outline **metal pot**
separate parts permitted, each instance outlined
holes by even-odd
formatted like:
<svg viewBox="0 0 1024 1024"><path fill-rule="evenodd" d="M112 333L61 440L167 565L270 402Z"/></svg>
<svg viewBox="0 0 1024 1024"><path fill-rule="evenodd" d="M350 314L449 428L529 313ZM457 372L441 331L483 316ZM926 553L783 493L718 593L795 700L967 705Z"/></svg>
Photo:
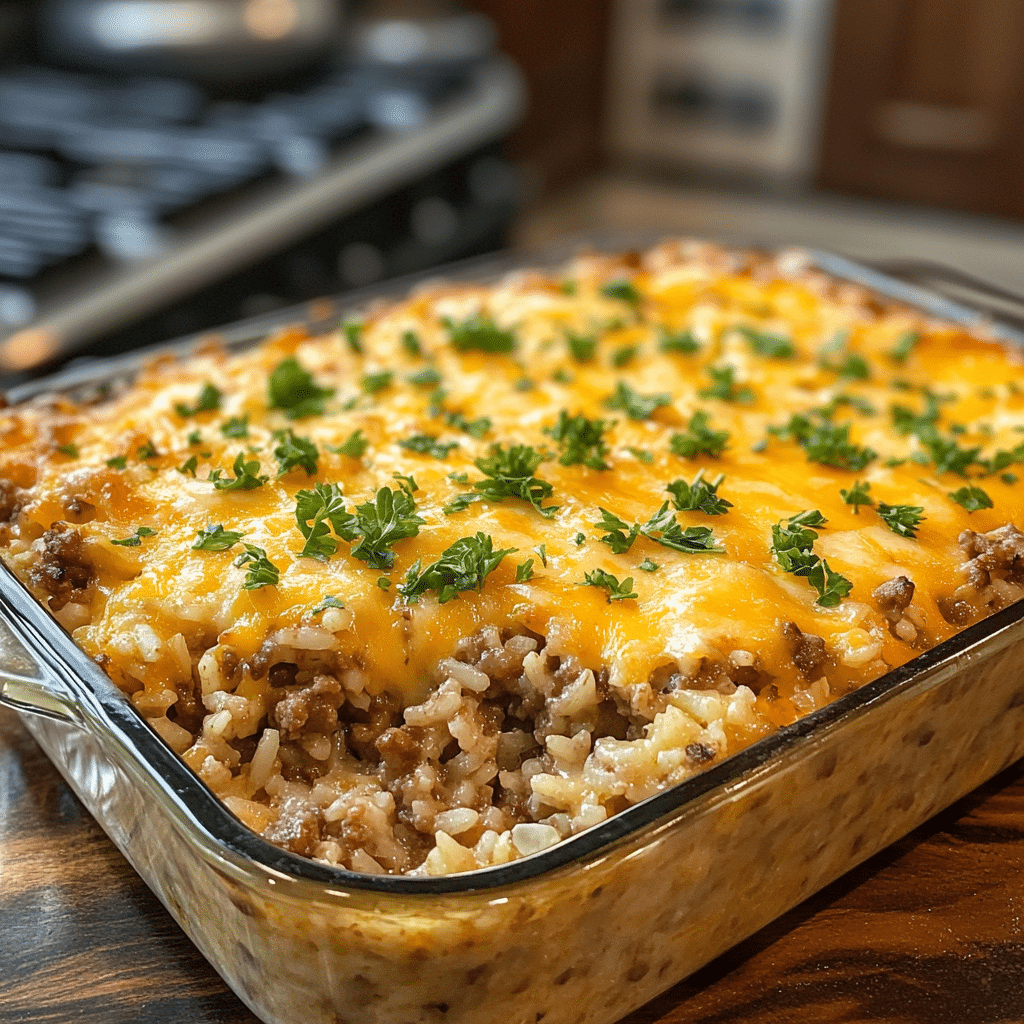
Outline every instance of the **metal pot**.
<svg viewBox="0 0 1024 1024"><path fill-rule="evenodd" d="M40 14L40 45L51 58L80 66L125 74L138 73L180 75L207 81L227 83L294 71L328 51L336 43L341 22L338 0L44 0Z"/></svg>

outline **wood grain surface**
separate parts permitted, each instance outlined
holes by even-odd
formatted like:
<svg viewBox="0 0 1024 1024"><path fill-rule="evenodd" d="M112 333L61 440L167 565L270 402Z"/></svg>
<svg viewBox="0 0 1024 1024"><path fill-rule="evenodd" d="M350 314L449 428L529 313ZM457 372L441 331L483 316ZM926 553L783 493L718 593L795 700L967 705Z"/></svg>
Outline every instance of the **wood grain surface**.
<svg viewBox="0 0 1024 1024"><path fill-rule="evenodd" d="M879 1021L895 1024L1024 1024L1024 766L1017 765L667 993L635 1012L622 1024L772 1024ZM12 712L0 708L0 1023L11 1024L252 1024L257 1020L227 989L85 811Z"/></svg>

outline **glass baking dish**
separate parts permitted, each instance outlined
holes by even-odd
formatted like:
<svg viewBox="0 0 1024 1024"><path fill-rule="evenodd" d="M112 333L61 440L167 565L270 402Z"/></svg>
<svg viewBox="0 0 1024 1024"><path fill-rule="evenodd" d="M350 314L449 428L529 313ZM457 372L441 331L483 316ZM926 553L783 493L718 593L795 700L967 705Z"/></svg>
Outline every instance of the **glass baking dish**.
<svg viewBox="0 0 1024 1024"><path fill-rule="evenodd" d="M543 852L510 864L442 878L372 876L335 869L275 848L241 825L137 715L126 698L4 567L0 571L0 701L21 710L27 726L92 814L231 988L268 1024L396 1024L400 1022L612 1022L684 977L1024 755L1024 601L1010 606L901 667L748 748L721 764ZM804 251L794 258L943 319L978 326L978 312L831 254ZM20 391L101 389L139 364L138 355L82 366ZM279 316L228 328L223 341L232 347L254 343L281 320ZM445 276L493 276L510 268L509 261L480 261ZM1024 344L1024 332L990 323L989 333L1009 344ZM336 323L336 311L320 305L303 314L307 320ZM558 263L564 251L516 264Z"/></svg>

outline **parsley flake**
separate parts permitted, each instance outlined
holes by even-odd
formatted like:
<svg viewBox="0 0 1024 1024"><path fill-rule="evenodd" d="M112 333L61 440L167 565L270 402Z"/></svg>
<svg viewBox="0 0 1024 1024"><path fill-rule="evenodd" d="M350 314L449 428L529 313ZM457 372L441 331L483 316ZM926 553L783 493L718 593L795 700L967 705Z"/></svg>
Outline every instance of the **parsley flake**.
<svg viewBox="0 0 1024 1024"><path fill-rule="evenodd" d="M659 351L663 353L680 354L693 354L699 351L701 347L696 337L691 330L684 330L673 334L663 327L658 344Z"/></svg>
<svg viewBox="0 0 1024 1024"><path fill-rule="evenodd" d="M790 359L795 355L796 351L794 344L790 338L775 334L745 325L734 328L747 342L751 350L755 354L770 358L783 359Z"/></svg>
<svg viewBox="0 0 1024 1024"><path fill-rule="evenodd" d="M515 552L515 547L494 551L492 538L478 531L474 536L460 538L444 551L438 560L423 568L419 560L410 567L404 583L398 586L398 590L409 604L417 603L421 595L432 589L436 594L438 602L442 604L456 598L459 593L475 589L482 590L486 577L496 569L504 557Z"/></svg>
<svg viewBox="0 0 1024 1024"><path fill-rule="evenodd" d="M206 479L214 485L215 489L229 491L254 489L261 486L269 480L268 476L260 474L260 460L245 461L245 453L240 452L235 458L232 468L235 478L229 480L220 469L214 469Z"/></svg>
<svg viewBox="0 0 1024 1024"><path fill-rule="evenodd" d="M80 454L78 446L75 444L70 442L65 444L56 445L56 451L70 458L78 458Z"/></svg>
<svg viewBox="0 0 1024 1024"><path fill-rule="evenodd" d="M371 395L375 395L387 389L392 384L394 377L394 371L386 369L381 371L362 375L360 379L360 385L365 394Z"/></svg>
<svg viewBox="0 0 1024 1024"><path fill-rule="evenodd" d="M290 429L275 431L272 436L280 443L274 448L273 453L278 462L278 476L282 476L294 468L303 468L310 477L317 473L319 453L317 446L310 438L297 435Z"/></svg>
<svg viewBox="0 0 1024 1024"><path fill-rule="evenodd" d="M519 564L516 568L516 582L526 582L534 577L533 567L534 559L530 558L523 563Z"/></svg>
<svg viewBox="0 0 1024 1024"><path fill-rule="evenodd" d="M411 330L405 330L401 337L401 344L407 355L414 358L418 357L422 355L422 348L420 340L415 331Z"/></svg>
<svg viewBox="0 0 1024 1024"><path fill-rule="evenodd" d="M140 459L160 458L160 454L151 440L147 438L145 442L137 448L137 454Z"/></svg>
<svg viewBox="0 0 1024 1024"><path fill-rule="evenodd" d="M566 338L571 358L580 363L588 362L594 359L598 340L596 335L580 335L569 331Z"/></svg>
<svg viewBox="0 0 1024 1024"><path fill-rule="evenodd" d="M752 389L746 386L737 386L735 378L736 370L731 366L727 365L722 367L709 366L704 369L712 382L712 386L697 390L698 395L703 398L718 399L722 401L749 404L755 401L756 397Z"/></svg>
<svg viewBox="0 0 1024 1024"><path fill-rule="evenodd" d="M654 456L650 451L632 446L627 446L626 450L640 462L646 465L651 465L654 461Z"/></svg>
<svg viewBox="0 0 1024 1024"><path fill-rule="evenodd" d="M964 486L954 492L949 492L948 496L954 501L971 513L982 509L994 507L991 498L984 490L976 486Z"/></svg>
<svg viewBox="0 0 1024 1024"><path fill-rule="evenodd" d="M542 565L546 568L548 564L546 550L546 544L543 543L532 549L538 556L541 560Z"/></svg>
<svg viewBox="0 0 1024 1024"><path fill-rule="evenodd" d="M198 466L198 460L196 455L192 455L179 467L177 467L177 471L183 475L196 476L196 470Z"/></svg>
<svg viewBox="0 0 1024 1024"><path fill-rule="evenodd" d="M189 446L196 446L202 444L202 435L200 430L196 429L188 434L186 439Z"/></svg>
<svg viewBox="0 0 1024 1024"><path fill-rule="evenodd" d="M543 428L543 432L561 446L561 452L558 462L565 466L580 464L596 470L607 470L611 466L604 460L610 450L602 437L612 424L602 419L589 419L582 413L572 416L564 409L559 412L558 422L554 426Z"/></svg>
<svg viewBox="0 0 1024 1024"><path fill-rule="evenodd" d="M618 381L615 392L605 400L605 406L610 409L624 411L630 419L639 421L648 419L654 413L657 408L671 404L672 400L671 394L663 392L649 395L643 395L635 391L623 381Z"/></svg>
<svg viewBox="0 0 1024 1024"><path fill-rule="evenodd" d="M233 564L238 567L247 567L246 574L242 585L245 590L255 590L267 586L277 586L281 574L279 568L270 561L265 550L257 546L245 543L243 552L235 559Z"/></svg>
<svg viewBox="0 0 1024 1024"><path fill-rule="evenodd" d="M398 441L399 446L405 449L419 454L428 455L440 460L446 458L452 450L459 447L459 442L439 442L436 436L425 434L416 434L405 439Z"/></svg>
<svg viewBox="0 0 1024 1024"><path fill-rule="evenodd" d="M249 437L249 419L248 414L241 416L233 416L223 423L220 427L220 431L223 437L231 439L244 439Z"/></svg>
<svg viewBox="0 0 1024 1024"><path fill-rule="evenodd" d="M634 600L638 598L638 594L632 590L633 586L633 577L628 577L620 582L614 575L600 568L585 573L583 585L587 585L608 590L608 603L619 600Z"/></svg>
<svg viewBox="0 0 1024 1024"><path fill-rule="evenodd" d="M719 457L727 447L730 434L726 431L716 431L710 428L710 415L702 410L697 410L692 416L685 431L675 433L670 437L669 447L672 454L686 458L692 458L700 454L705 454L712 457Z"/></svg>
<svg viewBox="0 0 1024 1024"><path fill-rule="evenodd" d="M909 538L914 538L920 523L924 518L924 507L904 505L890 505L884 502L878 502L877 509L878 514L890 529L898 535Z"/></svg>
<svg viewBox="0 0 1024 1024"><path fill-rule="evenodd" d="M655 563L648 557L636 567L640 570L647 572L652 572L657 571L661 567L659 564Z"/></svg>
<svg viewBox="0 0 1024 1024"><path fill-rule="evenodd" d="M185 403L175 403L174 408L176 413L183 418L188 418L201 412L215 410L220 407L222 392L211 382L207 381L202 386L194 404L190 406Z"/></svg>
<svg viewBox="0 0 1024 1024"><path fill-rule="evenodd" d="M350 349L355 354L360 356L363 352L362 339L365 327L364 322L351 318L344 321L341 327L342 332Z"/></svg>
<svg viewBox="0 0 1024 1024"><path fill-rule="evenodd" d="M440 373L436 367L428 366L410 375L406 378L408 382L418 387L435 387L440 384L442 378Z"/></svg>
<svg viewBox="0 0 1024 1024"><path fill-rule="evenodd" d="M356 517L345 510L342 492L337 484L316 483L311 490L299 490L296 495L296 520L298 528L305 538L305 543L300 553L301 557L312 557L326 562L337 550L338 542L336 537L346 541L354 541L358 535L356 528ZM332 528L335 536L331 535Z"/></svg>
<svg viewBox="0 0 1024 1024"><path fill-rule="evenodd" d="M135 533L124 539L111 539L111 544L118 546L133 547L141 546L141 538L155 535L157 531L151 528L144 526L139 526Z"/></svg>
<svg viewBox="0 0 1024 1024"><path fill-rule="evenodd" d="M850 489L840 489L840 493L845 503L854 506L854 514L859 514L859 509L860 505L874 506L874 500L869 496L870 484L866 481L856 481Z"/></svg>
<svg viewBox="0 0 1024 1024"><path fill-rule="evenodd" d="M360 539L351 549L352 556L365 561L370 568L381 570L391 570L395 555L389 548L400 540L417 536L425 520L415 512L415 502L410 492L404 489L393 490L388 487L381 487L372 501L356 506L354 528ZM415 490L415 484L411 481L411 488Z"/></svg>
<svg viewBox="0 0 1024 1024"><path fill-rule="evenodd" d="M211 524L197 531L197 539L192 546L192 550L213 551L224 551L229 549L244 536L244 532L226 530L221 524Z"/></svg>
<svg viewBox="0 0 1024 1024"><path fill-rule="evenodd" d="M127 464L127 457L123 455L107 459L105 463L108 468L119 470L125 469Z"/></svg>
<svg viewBox="0 0 1024 1024"><path fill-rule="evenodd" d="M818 593L817 603L824 607L835 607L852 589L851 581L831 569L827 562L813 552L813 545L819 535L812 527L824 526L827 521L819 510L807 510L772 526L772 550L780 567L785 571L807 579Z"/></svg>
<svg viewBox="0 0 1024 1024"><path fill-rule="evenodd" d="M502 354L512 352L515 348L516 342L514 332L498 327L495 321L478 312L459 324L446 317L440 318L448 332L451 345L458 351L476 350L488 353Z"/></svg>
<svg viewBox="0 0 1024 1024"><path fill-rule="evenodd" d="M636 343L635 344L620 346L612 352L611 362L614 368L621 368L627 365L635 359L639 355L641 348L640 344Z"/></svg>
<svg viewBox="0 0 1024 1024"><path fill-rule="evenodd" d="M704 480L702 469L696 476L692 483L688 483L684 480L678 479L668 484L666 489L672 496L672 503L676 510L699 512L714 516L726 514L729 508L733 507L732 503L717 495L717 490L725 476L720 474L714 481Z"/></svg>
<svg viewBox="0 0 1024 1024"><path fill-rule="evenodd" d="M361 458L365 453L369 445L369 441L362 434L362 429L356 429L340 446L327 446L333 453L344 455L351 458Z"/></svg>
<svg viewBox="0 0 1024 1024"><path fill-rule="evenodd" d="M636 305L641 301L642 296L632 281L623 278L609 281L601 286L600 292L604 297Z"/></svg>
<svg viewBox="0 0 1024 1024"><path fill-rule="evenodd" d="M905 363L910 354L919 342L921 337L919 333L915 331L906 331L899 336L896 340L893 348L889 353L889 357L898 364Z"/></svg>
<svg viewBox="0 0 1024 1024"><path fill-rule="evenodd" d="M498 443L490 447L488 456L475 460L475 466L490 479L474 482L473 487L485 500L500 501L507 497L516 497L528 502L545 517L550 517L557 511L559 506L543 506L542 502L551 495L553 488L549 482L536 478L533 474L545 457L545 453L525 445L514 445L506 450Z"/></svg>
<svg viewBox="0 0 1024 1024"><path fill-rule="evenodd" d="M342 601L333 595L328 594L309 612L310 616L318 615L331 608L342 609L345 607Z"/></svg>
<svg viewBox="0 0 1024 1024"><path fill-rule="evenodd" d="M334 389L322 387L316 384L311 374L293 356L285 359L271 373L268 384L270 407L283 410L289 419L298 419L325 413L325 401L334 394Z"/></svg>

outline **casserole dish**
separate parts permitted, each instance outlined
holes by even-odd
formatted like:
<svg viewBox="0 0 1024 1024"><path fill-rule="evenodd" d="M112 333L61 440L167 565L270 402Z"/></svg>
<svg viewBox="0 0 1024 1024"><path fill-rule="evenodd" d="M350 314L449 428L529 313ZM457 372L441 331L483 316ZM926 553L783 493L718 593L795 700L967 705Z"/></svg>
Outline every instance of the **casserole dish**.
<svg viewBox="0 0 1024 1024"><path fill-rule="evenodd" d="M1019 719L1024 693L1014 668L1021 627L1017 604L711 769L531 858L446 879L375 877L337 871L269 846L239 826L152 735L110 683L24 592L13 586L3 592L6 701L48 715L33 722L33 731L128 857L240 996L266 1020L491 1020L612 1020L677 980L1020 756ZM906 290L845 262L817 254L812 261L832 273L906 302ZM974 316L937 298L911 293L910 298L933 314L972 323Z"/></svg>

